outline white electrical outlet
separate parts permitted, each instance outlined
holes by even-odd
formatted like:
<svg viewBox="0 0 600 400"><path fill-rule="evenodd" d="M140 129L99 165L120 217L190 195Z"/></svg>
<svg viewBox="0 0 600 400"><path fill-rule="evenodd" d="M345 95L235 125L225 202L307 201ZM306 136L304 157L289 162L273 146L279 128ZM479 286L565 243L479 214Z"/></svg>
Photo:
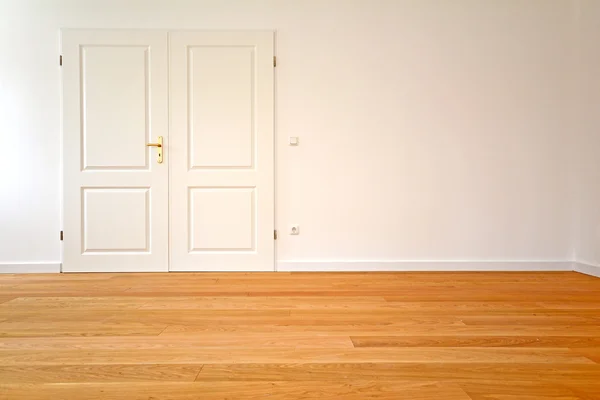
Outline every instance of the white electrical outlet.
<svg viewBox="0 0 600 400"><path fill-rule="evenodd" d="M299 235L300 231L299 230L299 225L292 225L290 228L290 235Z"/></svg>

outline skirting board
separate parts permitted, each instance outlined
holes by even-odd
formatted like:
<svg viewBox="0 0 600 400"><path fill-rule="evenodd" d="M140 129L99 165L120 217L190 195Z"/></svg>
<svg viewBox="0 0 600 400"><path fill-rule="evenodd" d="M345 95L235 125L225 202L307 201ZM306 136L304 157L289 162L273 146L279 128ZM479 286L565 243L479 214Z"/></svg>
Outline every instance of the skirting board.
<svg viewBox="0 0 600 400"><path fill-rule="evenodd" d="M278 261L276 270L284 272L304 271L308 272L329 271L346 271L350 272L373 271L508 271L574 271L600 277L600 266L591 265L579 262L559 261ZM17 263L15 264L0 264L0 273L60 273L62 263Z"/></svg>
<svg viewBox="0 0 600 400"><path fill-rule="evenodd" d="M24 263L4 264L0 264L0 273L16 274L31 273L61 273L61 263Z"/></svg>
<svg viewBox="0 0 600 400"><path fill-rule="evenodd" d="M508 271L573 271L573 263L569 261L278 261L277 270L282 272L337 271L357 272L366 271Z"/></svg>
<svg viewBox="0 0 600 400"><path fill-rule="evenodd" d="M574 262L573 265L573 270L577 272L593 276L598 277L600 278L600 266L581 262Z"/></svg>

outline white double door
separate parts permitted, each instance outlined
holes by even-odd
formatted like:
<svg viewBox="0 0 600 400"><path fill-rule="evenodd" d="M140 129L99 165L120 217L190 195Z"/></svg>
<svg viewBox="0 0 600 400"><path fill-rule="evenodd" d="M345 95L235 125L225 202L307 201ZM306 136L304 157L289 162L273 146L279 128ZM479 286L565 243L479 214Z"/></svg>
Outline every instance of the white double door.
<svg viewBox="0 0 600 400"><path fill-rule="evenodd" d="M268 271L274 269L273 32L202 32L67 30L62 32L64 221L63 272L185 271ZM161 140L162 147L147 146Z"/></svg>

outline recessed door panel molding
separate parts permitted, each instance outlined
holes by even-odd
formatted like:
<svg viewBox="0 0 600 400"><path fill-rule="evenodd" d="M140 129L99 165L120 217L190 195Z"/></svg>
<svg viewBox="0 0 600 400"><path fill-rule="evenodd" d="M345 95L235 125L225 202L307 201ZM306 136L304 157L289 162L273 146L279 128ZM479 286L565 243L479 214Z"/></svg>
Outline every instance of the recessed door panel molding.
<svg viewBox="0 0 600 400"><path fill-rule="evenodd" d="M62 35L63 117L64 229L63 272L80 272L168 271L168 165L156 163L156 148L148 147L147 143L156 141L158 136L163 136L168 144L168 60L166 31L90 30L63 30Z"/></svg>
<svg viewBox="0 0 600 400"><path fill-rule="evenodd" d="M147 46L80 45L81 85L80 105L81 111L82 156L83 170L122 169L149 169L149 153L144 146L150 139L151 114L150 109L150 76L152 72L150 64L151 49Z"/></svg>
<svg viewBox="0 0 600 400"><path fill-rule="evenodd" d="M171 154L170 184L171 188L170 231L171 254L170 271L274 271L274 174L273 121L274 117L273 84L273 32L169 32L170 68L169 98Z"/></svg>
<svg viewBox="0 0 600 400"><path fill-rule="evenodd" d="M82 230L83 234L82 247L82 254L103 253L107 254L114 253L150 253L150 188L107 188L93 187L91 188L82 188Z"/></svg>
<svg viewBox="0 0 600 400"><path fill-rule="evenodd" d="M189 116L189 168L252 168L255 154L255 123L256 97L255 88L256 72L255 46L216 46L191 46L187 47Z"/></svg>
<svg viewBox="0 0 600 400"><path fill-rule="evenodd" d="M256 214L255 187L208 188L192 187L189 191L188 205L189 223L188 237L190 238L189 253L220 252L224 254L239 252L255 252L256 232Z"/></svg>

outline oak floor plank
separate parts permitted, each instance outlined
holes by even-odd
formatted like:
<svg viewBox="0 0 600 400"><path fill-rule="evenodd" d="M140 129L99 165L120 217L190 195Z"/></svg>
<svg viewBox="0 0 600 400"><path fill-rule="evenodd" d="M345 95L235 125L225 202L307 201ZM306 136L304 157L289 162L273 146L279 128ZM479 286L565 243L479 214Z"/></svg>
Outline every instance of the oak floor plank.
<svg viewBox="0 0 600 400"><path fill-rule="evenodd" d="M191 325L195 323L204 324L208 323L231 324L249 323L253 322L267 324L289 319L290 311L286 310L212 310L208 311L200 310L147 310L129 309L127 313L117 310L96 310L91 314L88 309L72 310L0 310L0 317L11 321L20 322L32 321L39 322L85 321L108 321L116 323L130 323L179 324L186 323Z"/></svg>
<svg viewBox="0 0 600 400"><path fill-rule="evenodd" d="M162 381L169 382L193 382L202 368L202 365L158 365L154 364L132 365L120 365L116 364L102 365L72 364L74 365L54 365L50 366L36 365L0 366L0 384L18 383L68 383L113 382L137 382L141 381L150 382Z"/></svg>
<svg viewBox="0 0 600 400"><path fill-rule="evenodd" d="M0 398L27 400L61 399L96 400L114 399L119 400L173 400L221 400L225 399L256 400L324 399L367 400L373 399L394 400L401 398L417 400L439 400L442 393L445 400L469 400L468 396L458 385L432 382L404 382L400 381L382 382L295 382L229 382L159 383L140 382L101 384L97 383L73 385L69 384L8 384L0 385Z"/></svg>
<svg viewBox="0 0 600 400"><path fill-rule="evenodd" d="M514 383L549 382L560 382L564 384L581 385L600 380L600 365L588 364L566 364L490 363L340 363L322 364L207 364L197 376L197 381L289 381L334 381L347 380L351 381L363 379L388 381L392 380L443 381L459 383L493 383L498 384L510 382Z"/></svg>
<svg viewBox="0 0 600 400"><path fill-rule="evenodd" d="M352 336L351 339L355 347L517 347L584 348L596 346L600 349L600 337L546 336L541 337L531 336L464 336L460 337L446 336L359 336Z"/></svg>
<svg viewBox="0 0 600 400"><path fill-rule="evenodd" d="M0 304L0 312L14 313L20 310L32 312L46 312L50 310L83 310L87 311L104 310L116 310L120 311L140 308L155 298L151 297L135 297L104 296L100 297L22 297L14 298L9 301Z"/></svg>
<svg viewBox="0 0 600 400"><path fill-rule="evenodd" d="M0 296L0 305L15 299L15 297L13 296Z"/></svg>
<svg viewBox="0 0 600 400"><path fill-rule="evenodd" d="M138 323L115 323L103 321L95 322L71 320L72 321L51 322L36 322L29 321L23 322L16 322L6 321L0 322L0 338L7 337L45 337L68 336L128 336L132 335L139 336L158 335L166 329L167 325L163 324L150 323L146 324Z"/></svg>
<svg viewBox="0 0 600 400"><path fill-rule="evenodd" d="M582 400L596 400L600 399L600 384L600 380L596 379L594 383L589 383L593 381L575 383L573 382L566 382L565 387L572 391L576 395Z"/></svg>
<svg viewBox="0 0 600 400"><path fill-rule="evenodd" d="M241 312L237 311L218 311L211 314L205 314L194 312L147 312L141 312L136 310L124 315L107 317L111 321L136 321L141 323L154 321L171 325L184 324L189 326L196 325L229 325L288 326L292 327L315 326L349 326L360 324L375 326L392 324L399 326L463 327L466 325L455 317L394 317L386 315L347 315L343 313L326 317L304 317L292 316L289 311L282 310L268 311L249 310Z"/></svg>
<svg viewBox="0 0 600 400"><path fill-rule="evenodd" d="M353 313L363 313L367 312L378 315L388 314L405 315L442 315L473 316L545 316L600 317L600 307L578 307L574 306L568 307L551 307L545 303L523 302L439 302L435 301L421 302L390 302L382 304L362 303L357 301L356 303L349 303L345 308L346 314ZM310 308L290 307L294 315L309 315L313 316L322 315L330 315L337 312L340 307L328 306L324 302L322 307L316 304ZM152 307L152 302L142 308ZM588 303L576 303L586 305Z"/></svg>
<svg viewBox="0 0 600 400"><path fill-rule="evenodd" d="M538 302L539 306L549 309L560 310L580 310L589 309L600 310L600 302Z"/></svg>
<svg viewBox="0 0 600 400"><path fill-rule="evenodd" d="M267 332L255 334L249 333L243 335L227 333L181 336L175 339L168 336L102 336L80 337L55 337L3 338L0 342L0 350L53 350L57 351L70 350L130 350L189 349L218 348L233 349L262 348L271 349L275 348L291 350L304 348L345 349L355 348L349 336L318 336L302 334L271 334Z"/></svg>
<svg viewBox="0 0 600 400"><path fill-rule="evenodd" d="M471 382L469 383L461 383L460 386L473 400L548 400L583 400L574 391L560 384L547 382L524 382L508 384L500 383L493 383Z"/></svg>
<svg viewBox="0 0 600 400"><path fill-rule="evenodd" d="M315 297L279 297L275 298L266 296L260 297L245 297L174 297L150 298L140 309L158 310L163 309L175 309L179 310L188 309L208 310L219 309L265 309L308 310L309 314L313 310L331 310L335 312L359 309L377 310L381 307L387 307L388 303L380 296L363 296L345 297L341 296Z"/></svg>
<svg viewBox="0 0 600 400"><path fill-rule="evenodd" d="M600 364L600 346L593 346L593 345L588 347L582 348L575 348L573 351L578 354L586 357Z"/></svg>
<svg viewBox="0 0 600 400"><path fill-rule="evenodd" d="M200 364L263 363L346 363L365 362L388 363L434 363L438 362L451 363L545 363L568 364L595 364L594 362L567 349L555 348L430 348L423 347L399 348L302 349L295 350L274 348L225 348L180 348L154 349L150 351L135 349L92 349L83 351L67 349L63 350L0 350L0 365L56 365L74 363L93 364L187 364L196 363Z"/></svg>
<svg viewBox="0 0 600 400"><path fill-rule="evenodd" d="M310 333L318 335L376 336L487 336L554 336L595 337L600 336L600 327L587 325L581 326L508 326L462 326L458 323L452 321L451 326L445 326L441 323L436 325L409 325L405 323L398 324L392 323L376 325L367 322L349 325L337 324L305 325L297 326L280 323L267 326L247 324L241 325L218 325L214 324L200 325L169 325L160 335L185 335L202 333L233 332L248 333L246 332Z"/></svg>
<svg viewBox="0 0 600 400"><path fill-rule="evenodd" d="M523 292L495 293L486 292L469 294L464 292L458 293L435 293L427 294L416 292L412 293L408 292L405 295L394 297L395 301L405 301L409 300L426 302L431 301L506 301L524 296ZM260 297L268 295L276 297L305 296L364 296L372 291L366 289L364 290L328 291L301 291L295 290L283 291L281 290L273 292L265 291L248 291L246 295ZM598 298L598 294L594 293L590 293L585 295L578 295L555 293L549 293L544 294L534 293L528 295L529 300L536 301L558 300L563 301L578 301L583 302L594 301ZM383 291L378 293L388 299L392 293L397 294L397 291ZM186 295L202 295L196 292L191 293L191 292ZM164 295L169 295L169 293L164 293Z"/></svg>
<svg viewBox="0 0 600 400"><path fill-rule="evenodd" d="M81 317L94 320L94 316L98 318L105 318L106 322L121 323L166 324L171 326L180 325L217 328L225 326L252 326L256 329L268 331L270 327L282 326L300 329L305 326L339 326L343 327L361 325L376 327L386 326L407 327L465 327L464 323L457 317L435 316L414 317L402 316L359 314L349 314L341 313L334 315L320 317L296 316L290 315L290 310L213 310L209 312L194 310L130 310L127 314L99 311L88 317ZM11 320L20 321L25 320L52 321L53 319L60 321L76 318L79 313L66 312L40 315L15 314Z"/></svg>
<svg viewBox="0 0 600 400"><path fill-rule="evenodd" d="M59 290L53 291L35 290L37 291L21 290L15 291L11 293L12 297L24 298L33 297L61 297L65 298L82 297L88 297L109 296L107 297L132 296L122 289L114 289L110 288L108 289L82 290L70 288L67 290ZM135 297L139 297L136 294Z"/></svg>
<svg viewBox="0 0 600 400"><path fill-rule="evenodd" d="M506 301L522 299L539 302L555 301L576 302L595 302L598 298L598 292L594 291L581 293L563 291L551 292L537 292L525 293L522 291L508 291L504 292L496 291L462 291L451 292L413 293L408 292L402 295L397 294L391 295L387 293L381 293L387 301L394 302L401 302L410 300L415 301Z"/></svg>
<svg viewBox="0 0 600 400"><path fill-rule="evenodd" d="M559 316L532 316L528 315L526 316L466 316L460 319L466 326L486 326L497 325L504 326L508 325L513 326L517 325L536 326L581 326L579 325L599 326L599 321L592 317L567 316L563 315Z"/></svg>

